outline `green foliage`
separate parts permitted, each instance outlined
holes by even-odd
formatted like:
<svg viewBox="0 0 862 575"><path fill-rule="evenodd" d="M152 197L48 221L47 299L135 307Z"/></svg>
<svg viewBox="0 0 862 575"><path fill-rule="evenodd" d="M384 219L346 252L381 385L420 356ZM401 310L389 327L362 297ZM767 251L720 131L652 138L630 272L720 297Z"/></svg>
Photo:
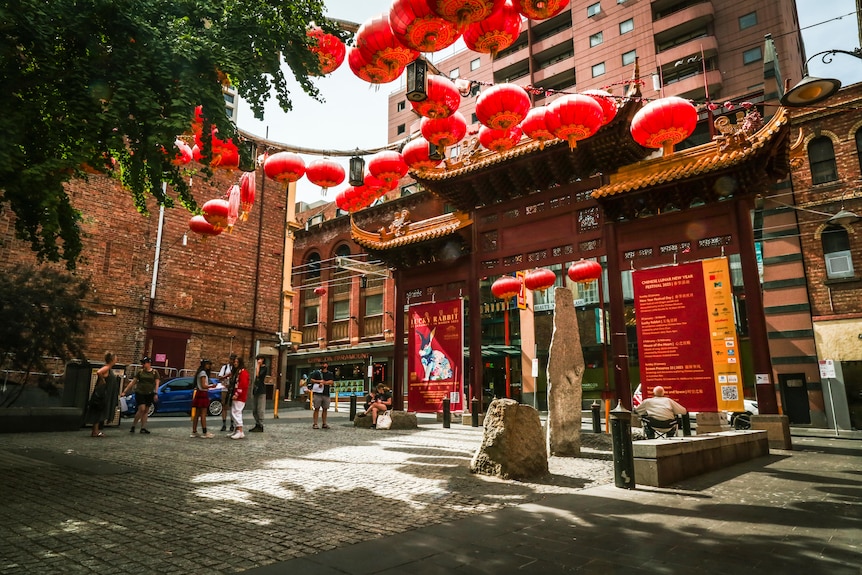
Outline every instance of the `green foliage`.
<svg viewBox="0 0 862 575"><path fill-rule="evenodd" d="M71 205L63 184L75 177L86 177L86 170L115 174L132 193L138 210L146 214L146 198L151 194L161 203L171 207L175 198L162 193L161 181L168 182L180 203L191 211L197 207L184 177L173 163L175 137L189 131L195 105L204 105L204 162L211 156L210 123L217 125L220 139L236 136L236 128L223 112L222 82L231 82L260 118L266 101L273 92L283 110L291 110L290 95L281 65L284 60L304 91L319 100L319 94L308 75L319 70L316 57L308 50L307 24L314 21L329 32L340 34L323 17L321 0L7 0L0 4L0 63L4 87L0 94L0 197L16 213L16 235L29 242L40 260L63 261L72 270L81 252L80 215Z"/></svg>
<svg viewBox="0 0 862 575"><path fill-rule="evenodd" d="M69 274L46 268L22 267L0 275L0 316L3 320L0 324L0 361L6 369L28 373L49 371L45 357L56 357L65 360L81 356L85 332L84 321L91 314L82 304L90 292L90 286L88 281ZM0 405L5 406L11 405L24 389L21 385L9 396L0 398Z"/></svg>

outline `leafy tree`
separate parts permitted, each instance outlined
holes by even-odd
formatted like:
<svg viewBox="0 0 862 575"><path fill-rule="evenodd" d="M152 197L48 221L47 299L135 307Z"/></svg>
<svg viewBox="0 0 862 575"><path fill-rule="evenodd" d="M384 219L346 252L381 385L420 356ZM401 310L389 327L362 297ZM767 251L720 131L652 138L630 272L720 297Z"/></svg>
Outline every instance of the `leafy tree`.
<svg viewBox="0 0 862 575"><path fill-rule="evenodd" d="M291 110L291 102L281 62L285 62L306 94L321 99L309 76L320 70L317 58L308 50L307 24L317 22L324 30L345 36L324 19L322 0L6 0L0 4L0 66L4 88L0 93L0 201L7 202L16 216L16 235L29 243L39 260L62 261L72 270L81 251L80 215L72 206L63 184L90 171L115 174L133 195L138 210L146 214L146 199L151 193L161 205L172 206L174 199L162 192L161 181L171 185L179 202L191 211L197 207L180 169L172 163L175 137L188 132L195 105L204 106L204 164L212 157L210 126L216 124L220 140L236 136L236 128L224 113L223 85L233 84L260 119L264 104L274 92L282 110Z"/></svg>
<svg viewBox="0 0 862 575"><path fill-rule="evenodd" d="M22 267L0 275L0 316L3 320L0 324L0 362L6 369L23 372L22 385L12 387L8 395L0 394L0 406L9 407L21 396L31 373L48 371L47 358L56 357L66 361L74 357L83 357L84 321L92 313L81 304L91 291L88 281L66 273L47 268Z"/></svg>

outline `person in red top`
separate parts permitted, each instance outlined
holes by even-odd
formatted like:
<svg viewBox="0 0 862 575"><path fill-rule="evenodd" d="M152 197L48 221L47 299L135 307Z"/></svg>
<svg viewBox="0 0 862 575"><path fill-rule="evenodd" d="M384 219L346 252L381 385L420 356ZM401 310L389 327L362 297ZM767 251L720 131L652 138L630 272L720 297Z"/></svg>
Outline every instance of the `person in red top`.
<svg viewBox="0 0 862 575"><path fill-rule="evenodd" d="M243 439L245 436L243 432L243 427L242 412L247 400L250 382L250 375L244 366L244 361L241 357L234 358L234 371L237 375L236 380L236 388L233 395L231 406L231 416L235 423L235 433L229 437L232 439Z"/></svg>

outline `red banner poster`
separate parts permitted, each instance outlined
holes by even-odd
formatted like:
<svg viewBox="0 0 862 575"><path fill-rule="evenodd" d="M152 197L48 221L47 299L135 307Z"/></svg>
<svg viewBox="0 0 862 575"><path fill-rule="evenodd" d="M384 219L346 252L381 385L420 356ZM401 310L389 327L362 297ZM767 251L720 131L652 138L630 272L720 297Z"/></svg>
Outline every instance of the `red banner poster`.
<svg viewBox="0 0 862 575"><path fill-rule="evenodd" d="M734 409L742 404L742 380L738 353L730 276L726 257L712 260L638 271L633 274L641 380L644 396L650 395L654 386L661 385L669 396L681 403L690 411L709 412Z"/></svg>
<svg viewBox="0 0 862 575"><path fill-rule="evenodd" d="M408 355L408 410L412 412L435 413L442 410L442 401L445 396L450 395L451 411L463 411L460 380L463 372L463 299L457 299L444 302L418 304L409 308Z"/></svg>

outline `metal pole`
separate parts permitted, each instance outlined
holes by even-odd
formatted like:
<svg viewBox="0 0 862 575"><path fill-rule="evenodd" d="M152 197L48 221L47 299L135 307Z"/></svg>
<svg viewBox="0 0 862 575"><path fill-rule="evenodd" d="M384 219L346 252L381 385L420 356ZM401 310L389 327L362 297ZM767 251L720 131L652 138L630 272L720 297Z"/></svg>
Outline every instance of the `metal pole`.
<svg viewBox="0 0 862 575"><path fill-rule="evenodd" d="M633 450L631 432L631 412L624 408L619 401L617 407L611 411L611 426L612 432L615 486L619 488L634 489L635 487Z"/></svg>
<svg viewBox="0 0 862 575"><path fill-rule="evenodd" d="M601 419L600 412L601 404L596 400L591 404L592 418L592 429L593 433L601 433Z"/></svg>
<svg viewBox="0 0 862 575"><path fill-rule="evenodd" d="M690 413L686 413L681 415L682 421L682 426L683 436L688 437L692 435L691 428Z"/></svg>
<svg viewBox="0 0 862 575"><path fill-rule="evenodd" d="M349 420L354 421L356 416L357 408L357 398L355 394L350 396L350 403Z"/></svg>
<svg viewBox="0 0 862 575"><path fill-rule="evenodd" d="M835 433L836 437L839 436L839 431L838 424L835 411L834 398L832 391L832 387L831 378L825 378L827 385L829 393L829 397L834 427L835 427Z"/></svg>
<svg viewBox="0 0 862 575"><path fill-rule="evenodd" d="M471 401L471 427L479 427L479 400L474 396Z"/></svg>
<svg viewBox="0 0 862 575"><path fill-rule="evenodd" d="M451 420L450 397L444 397L442 402L443 418L443 428L447 429L451 427Z"/></svg>

